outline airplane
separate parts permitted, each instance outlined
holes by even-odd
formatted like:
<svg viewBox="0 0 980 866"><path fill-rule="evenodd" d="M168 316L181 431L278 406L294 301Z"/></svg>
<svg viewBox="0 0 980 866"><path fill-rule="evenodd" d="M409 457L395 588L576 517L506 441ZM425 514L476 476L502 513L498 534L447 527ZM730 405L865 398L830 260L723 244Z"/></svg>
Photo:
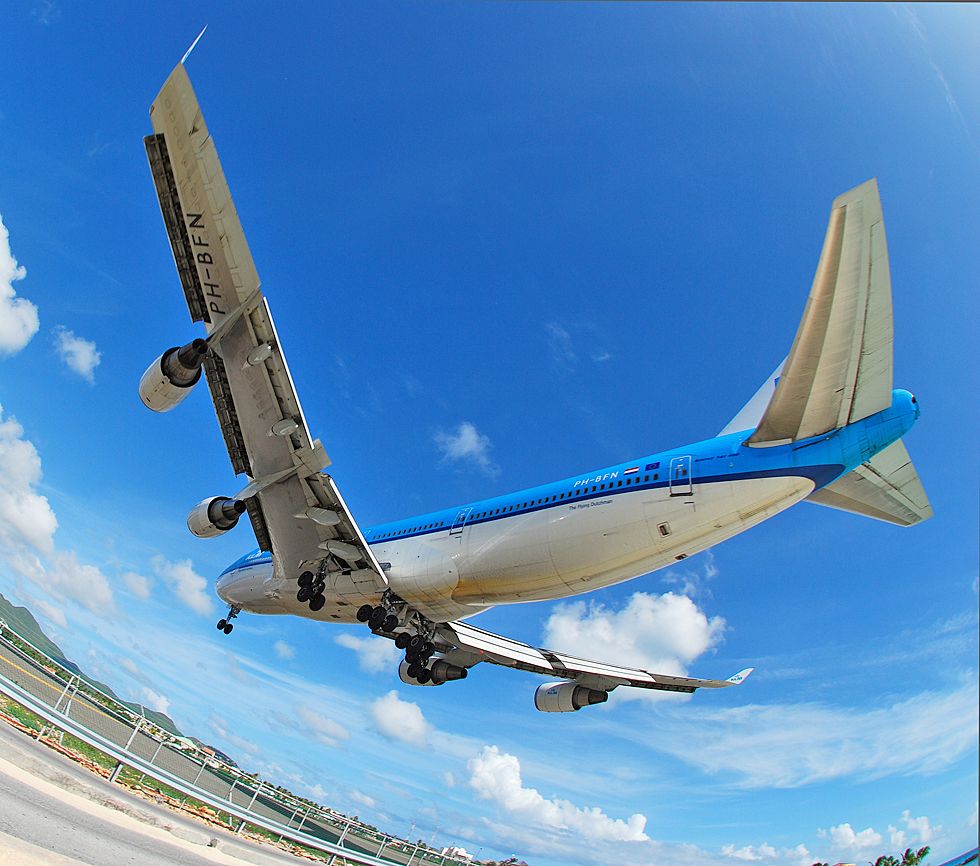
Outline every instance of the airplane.
<svg viewBox="0 0 980 866"><path fill-rule="evenodd" d="M406 685L434 686L465 678L473 666L485 662L551 677L535 691L534 704L542 712L571 712L602 702L619 686L685 693L741 684L753 668L720 680L668 675L575 657L491 633L464 621L496 605L567 598L654 572L730 538L804 500L905 526L927 519L933 512L902 439L921 414L916 397L893 387L891 284L878 182L872 179L836 197L804 314L787 357L730 423L713 438L568 476L558 481L370 527L360 527L326 468L331 463L320 440L312 438L215 147L182 61L170 75L149 109L153 131L144 141L163 219L191 318L204 323L206 335L165 351L149 366L138 387L143 404L157 412L169 411L185 399L204 372L233 469L248 481L234 496L210 496L192 509L187 522L192 534L206 538L228 532L246 512L259 546L224 569L215 588L230 610L216 628L229 635L240 612L301 616L326 622L361 623L405 652L397 673Z"/></svg>

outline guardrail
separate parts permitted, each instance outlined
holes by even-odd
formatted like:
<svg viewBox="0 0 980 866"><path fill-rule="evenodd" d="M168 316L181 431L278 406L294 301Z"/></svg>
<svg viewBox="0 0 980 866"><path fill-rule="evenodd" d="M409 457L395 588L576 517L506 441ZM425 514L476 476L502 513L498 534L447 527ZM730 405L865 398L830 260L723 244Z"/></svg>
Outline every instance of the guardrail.
<svg viewBox="0 0 980 866"><path fill-rule="evenodd" d="M109 779L114 782L125 765L240 820L237 833L248 823L296 843L331 855L327 863L340 866L343 862L368 866L470 866L467 862L377 831L329 808L300 799L197 749L188 749L188 741L174 737L43 652L0 620L0 690L52 725L110 756L118 764ZM29 648L31 653L18 646L17 641ZM7 638L5 630L17 640Z"/></svg>

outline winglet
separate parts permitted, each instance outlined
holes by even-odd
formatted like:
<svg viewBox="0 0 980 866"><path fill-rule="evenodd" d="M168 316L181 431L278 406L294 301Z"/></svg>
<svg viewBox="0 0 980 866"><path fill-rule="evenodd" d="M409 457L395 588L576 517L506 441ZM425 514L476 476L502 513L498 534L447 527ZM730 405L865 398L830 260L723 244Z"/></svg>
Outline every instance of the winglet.
<svg viewBox="0 0 980 866"><path fill-rule="evenodd" d="M207 28L207 25L205 25L181 59L180 64L183 65L200 40L203 36Z"/></svg>
<svg viewBox="0 0 980 866"><path fill-rule="evenodd" d="M725 682L735 685L740 685L749 677L754 670L754 668L750 667L742 670L736 674L728 678Z"/></svg>

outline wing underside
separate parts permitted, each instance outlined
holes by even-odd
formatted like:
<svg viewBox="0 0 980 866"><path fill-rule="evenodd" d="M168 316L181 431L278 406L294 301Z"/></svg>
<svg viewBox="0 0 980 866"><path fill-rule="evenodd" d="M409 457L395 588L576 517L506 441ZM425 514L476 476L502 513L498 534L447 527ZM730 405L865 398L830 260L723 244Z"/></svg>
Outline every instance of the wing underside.
<svg viewBox="0 0 980 866"><path fill-rule="evenodd" d="M154 133L144 139L161 211L192 320L204 322L210 349L203 365L223 438L235 473L248 475L249 482L236 498L244 500L260 547L273 552L292 577L323 562L350 576L351 596L358 597L362 588L383 588L388 582L332 479L320 471L330 462L320 441L312 438L211 136L184 67L178 64L155 99L150 112Z"/></svg>
<svg viewBox="0 0 980 866"><path fill-rule="evenodd" d="M686 693L692 693L699 688L722 688L740 684L753 670L748 668L725 680L702 679L651 673L647 671L582 659L558 652L539 648L477 628L467 623L455 622L437 626L436 647L450 663L468 668L480 662L484 662L566 680L571 680L589 688L606 691L622 686Z"/></svg>

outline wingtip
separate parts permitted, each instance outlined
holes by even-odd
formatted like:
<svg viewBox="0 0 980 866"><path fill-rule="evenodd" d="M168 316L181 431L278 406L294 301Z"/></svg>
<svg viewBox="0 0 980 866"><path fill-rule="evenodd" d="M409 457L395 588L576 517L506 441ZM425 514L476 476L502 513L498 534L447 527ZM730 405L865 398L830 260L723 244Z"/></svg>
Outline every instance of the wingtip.
<svg viewBox="0 0 980 866"><path fill-rule="evenodd" d="M181 59L180 65L184 65L189 56L203 36L206 30L208 25L205 25Z"/></svg>
<svg viewBox="0 0 980 866"><path fill-rule="evenodd" d="M753 666L742 670L727 679L726 681L734 685L740 685L751 675L754 670Z"/></svg>

